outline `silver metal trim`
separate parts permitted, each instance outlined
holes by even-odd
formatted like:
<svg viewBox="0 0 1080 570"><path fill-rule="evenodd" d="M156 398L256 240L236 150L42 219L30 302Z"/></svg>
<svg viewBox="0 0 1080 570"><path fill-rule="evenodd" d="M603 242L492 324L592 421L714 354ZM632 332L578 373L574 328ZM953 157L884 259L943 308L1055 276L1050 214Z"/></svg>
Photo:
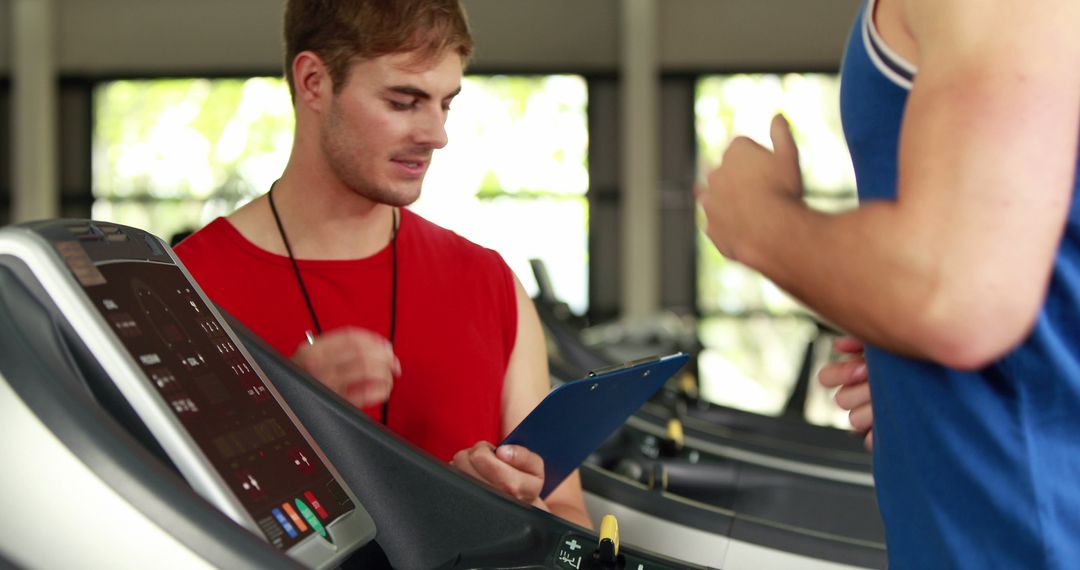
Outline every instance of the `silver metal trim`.
<svg viewBox="0 0 1080 570"><path fill-rule="evenodd" d="M756 465L812 477L870 487L875 486L872 474L810 464L798 461L780 458L719 444L691 436L685 436L685 445L691 448ZM666 430L634 415L627 420L627 425L660 438L666 438Z"/></svg>

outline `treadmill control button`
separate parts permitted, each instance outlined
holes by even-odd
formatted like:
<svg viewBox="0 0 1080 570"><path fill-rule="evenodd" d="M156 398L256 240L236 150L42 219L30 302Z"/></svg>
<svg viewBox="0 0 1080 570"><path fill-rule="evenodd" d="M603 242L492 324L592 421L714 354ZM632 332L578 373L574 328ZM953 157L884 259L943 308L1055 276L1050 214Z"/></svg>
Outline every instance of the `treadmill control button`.
<svg viewBox="0 0 1080 570"><path fill-rule="evenodd" d="M279 508L274 508L272 512L277 521L291 538L295 538L299 535L297 531Z"/></svg>
<svg viewBox="0 0 1080 570"><path fill-rule="evenodd" d="M300 499L296 499L295 503L300 512L303 517L322 537L326 538L327 534L325 528L316 516L306 504Z"/></svg>
<svg viewBox="0 0 1080 570"><path fill-rule="evenodd" d="M299 473L308 476L315 474L315 467L311 460L307 456L301 448L297 447L293 447L289 452L291 461Z"/></svg>
<svg viewBox="0 0 1080 570"><path fill-rule="evenodd" d="M304 496L311 505L311 506L323 521L328 518L328 513L323 507L321 503L311 491L305 491Z"/></svg>
<svg viewBox="0 0 1080 570"><path fill-rule="evenodd" d="M281 507L301 533L306 532L308 528L307 524L305 524L303 520L294 508L287 502L281 504Z"/></svg>
<svg viewBox="0 0 1080 570"><path fill-rule="evenodd" d="M589 558L588 551L593 548L595 541L589 537L578 535L569 534L564 536L554 557L555 567L564 570L580 570L593 567Z"/></svg>
<svg viewBox="0 0 1080 570"><path fill-rule="evenodd" d="M579 554L575 554L567 551L565 549L561 549L557 555L557 568L564 569L571 569L580 570L582 567L582 561L583 557Z"/></svg>
<svg viewBox="0 0 1080 570"><path fill-rule="evenodd" d="M241 470L234 473L234 477L241 489L253 500L258 500L264 498L266 493L259 482L250 471L245 470Z"/></svg>

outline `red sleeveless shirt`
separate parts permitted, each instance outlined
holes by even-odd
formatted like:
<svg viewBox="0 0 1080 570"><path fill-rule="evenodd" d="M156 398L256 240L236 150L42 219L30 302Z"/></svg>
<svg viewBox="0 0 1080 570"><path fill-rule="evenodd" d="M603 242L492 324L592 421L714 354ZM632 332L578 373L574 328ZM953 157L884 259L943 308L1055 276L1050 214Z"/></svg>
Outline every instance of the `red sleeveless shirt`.
<svg viewBox="0 0 1080 570"><path fill-rule="evenodd" d="M390 397L388 427L414 444L447 462L457 452L483 440L496 443L501 439L501 403L504 378L516 337L517 316L516 293L512 273L498 253L477 245L402 208L397 240L397 311L394 350L400 360L402 370ZM218 218L176 246L175 252L210 298L287 357L292 355L314 326L288 258L268 252L248 241L225 218ZM353 260L298 260L299 267L324 333L341 327L358 325L388 338L391 318L391 250L389 246L368 258ZM373 407L363 410L377 420L381 408Z"/></svg>

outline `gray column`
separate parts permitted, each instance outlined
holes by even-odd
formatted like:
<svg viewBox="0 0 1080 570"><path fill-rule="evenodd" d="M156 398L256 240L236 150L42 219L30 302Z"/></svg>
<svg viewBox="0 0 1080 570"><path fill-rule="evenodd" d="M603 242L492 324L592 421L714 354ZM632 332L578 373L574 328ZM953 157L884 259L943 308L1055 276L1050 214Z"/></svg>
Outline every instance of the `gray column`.
<svg viewBox="0 0 1080 570"><path fill-rule="evenodd" d="M659 306L658 219L659 155L658 128L659 72L657 52L657 0L621 0L621 58L622 126L622 210L621 214L622 264L622 316L629 318L646 316L657 311Z"/></svg>
<svg viewBox="0 0 1080 570"><path fill-rule="evenodd" d="M55 51L54 0L13 0L11 24L12 82L12 118L13 222L56 217L59 205L57 181L56 108L57 84Z"/></svg>

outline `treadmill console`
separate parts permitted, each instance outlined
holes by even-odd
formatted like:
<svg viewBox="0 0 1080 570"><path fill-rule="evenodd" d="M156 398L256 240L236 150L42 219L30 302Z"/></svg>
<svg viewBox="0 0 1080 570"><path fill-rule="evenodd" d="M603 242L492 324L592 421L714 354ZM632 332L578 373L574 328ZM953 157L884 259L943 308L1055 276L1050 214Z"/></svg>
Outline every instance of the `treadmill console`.
<svg viewBox="0 0 1080 570"><path fill-rule="evenodd" d="M268 542L312 567L325 567L337 562L374 537L374 524L333 468L212 305L168 249L156 237L137 229L111 224L66 220L9 228L0 232L0 254L11 254L23 260L69 322L175 466L200 494L243 526L265 537Z"/></svg>

